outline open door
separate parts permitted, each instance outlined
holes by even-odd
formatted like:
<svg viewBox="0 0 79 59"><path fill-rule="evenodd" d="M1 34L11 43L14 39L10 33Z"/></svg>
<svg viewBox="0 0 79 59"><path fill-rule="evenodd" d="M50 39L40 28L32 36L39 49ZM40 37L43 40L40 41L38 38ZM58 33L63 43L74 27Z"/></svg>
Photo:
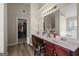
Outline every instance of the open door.
<svg viewBox="0 0 79 59"><path fill-rule="evenodd" d="M18 18L18 43L25 43L27 40L27 20L25 19Z"/></svg>

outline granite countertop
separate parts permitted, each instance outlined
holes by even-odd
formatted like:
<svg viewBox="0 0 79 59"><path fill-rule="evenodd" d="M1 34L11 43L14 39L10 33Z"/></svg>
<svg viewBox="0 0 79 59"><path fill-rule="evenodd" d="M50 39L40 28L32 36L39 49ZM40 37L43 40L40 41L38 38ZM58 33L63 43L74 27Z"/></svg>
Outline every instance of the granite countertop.
<svg viewBox="0 0 79 59"><path fill-rule="evenodd" d="M63 38L64 40L61 40L62 37L59 37L59 36L55 38L51 37L47 37L46 35L34 34L33 35L45 40L58 45L65 48L70 50L74 52L75 51L79 48L79 43L78 43L71 39L70 38ZM68 39L66 40L64 39Z"/></svg>

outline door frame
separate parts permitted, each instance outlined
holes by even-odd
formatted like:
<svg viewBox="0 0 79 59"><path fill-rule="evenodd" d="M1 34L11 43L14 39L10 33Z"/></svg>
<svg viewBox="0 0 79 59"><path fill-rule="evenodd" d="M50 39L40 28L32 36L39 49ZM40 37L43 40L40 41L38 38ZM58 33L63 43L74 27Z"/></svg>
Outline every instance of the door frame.
<svg viewBox="0 0 79 59"><path fill-rule="evenodd" d="M29 19L22 17L16 17L16 42L18 45L18 19L20 18L21 19L25 19L27 24L28 24L27 21ZM26 37L26 44L27 42L27 35ZM27 26L26 24L26 28L27 30ZM28 34L27 32L26 35Z"/></svg>

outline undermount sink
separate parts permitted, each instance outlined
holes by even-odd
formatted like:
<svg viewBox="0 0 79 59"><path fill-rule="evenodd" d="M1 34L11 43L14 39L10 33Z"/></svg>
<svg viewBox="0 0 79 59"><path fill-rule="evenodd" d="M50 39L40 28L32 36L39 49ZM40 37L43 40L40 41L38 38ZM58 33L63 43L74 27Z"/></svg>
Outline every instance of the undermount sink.
<svg viewBox="0 0 79 59"><path fill-rule="evenodd" d="M72 38L68 37L62 37L59 39L63 42L67 42L66 43L72 42Z"/></svg>
<svg viewBox="0 0 79 59"><path fill-rule="evenodd" d="M65 42L69 42L69 40L72 40L68 37L61 37L60 40Z"/></svg>
<svg viewBox="0 0 79 59"><path fill-rule="evenodd" d="M67 41L67 38L62 38L64 37L60 38L60 40L65 41Z"/></svg>

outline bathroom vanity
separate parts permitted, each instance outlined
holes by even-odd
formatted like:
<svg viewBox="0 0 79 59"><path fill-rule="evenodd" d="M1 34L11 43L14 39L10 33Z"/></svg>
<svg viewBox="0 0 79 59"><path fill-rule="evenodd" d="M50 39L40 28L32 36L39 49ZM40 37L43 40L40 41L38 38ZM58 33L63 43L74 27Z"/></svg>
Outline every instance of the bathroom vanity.
<svg viewBox="0 0 79 59"><path fill-rule="evenodd" d="M46 46L45 48L46 52L45 50L46 56L68 56L79 55L79 51L78 47L79 49L79 44L75 42L67 40L69 39L70 38L66 39L68 38L55 37L57 38L49 37L48 37L44 35L45 36L37 34L33 34L32 37L32 39L33 45L36 40L38 44L40 41L40 40L45 42ZM66 40L64 40L65 38Z"/></svg>

